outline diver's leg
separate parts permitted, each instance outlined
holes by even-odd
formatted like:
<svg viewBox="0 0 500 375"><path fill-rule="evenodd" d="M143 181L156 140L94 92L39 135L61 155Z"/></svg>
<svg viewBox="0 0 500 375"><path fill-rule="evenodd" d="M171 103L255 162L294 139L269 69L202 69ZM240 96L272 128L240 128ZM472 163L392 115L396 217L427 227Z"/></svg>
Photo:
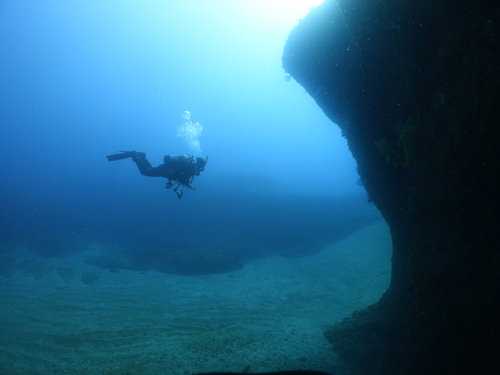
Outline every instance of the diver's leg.
<svg viewBox="0 0 500 375"><path fill-rule="evenodd" d="M132 159L136 164L141 174L145 175L147 176L152 168L152 166L146 157L145 153L134 152L136 153L132 156Z"/></svg>
<svg viewBox="0 0 500 375"><path fill-rule="evenodd" d="M133 152L135 153L132 157L132 159L136 164L141 174L145 176L156 177L163 177L163 175L161 171L158 167L152 167L151 163L147 160L146 155L145 153L141 152Z"/></svg>

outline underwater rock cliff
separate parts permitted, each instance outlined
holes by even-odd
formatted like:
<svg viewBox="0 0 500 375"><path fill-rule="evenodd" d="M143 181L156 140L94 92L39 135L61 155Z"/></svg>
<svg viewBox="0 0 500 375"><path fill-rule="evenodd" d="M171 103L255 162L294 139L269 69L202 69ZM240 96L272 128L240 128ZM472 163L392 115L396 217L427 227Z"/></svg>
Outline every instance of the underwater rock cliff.
<svg viewBox="0 0 500 375"><path fill-rule="evenodd" d="M329 118L340 127L347 140L367 192L390 226L393 242L392 277L391 286L379 302L328 329L325 334L335 349L357 374L390 374L497 373L500 360L500 91L500 8L498 1L482 0L407 1L397 0L327 0L311 11L292 31L286 43L282 66L315 100Z"/></svg>

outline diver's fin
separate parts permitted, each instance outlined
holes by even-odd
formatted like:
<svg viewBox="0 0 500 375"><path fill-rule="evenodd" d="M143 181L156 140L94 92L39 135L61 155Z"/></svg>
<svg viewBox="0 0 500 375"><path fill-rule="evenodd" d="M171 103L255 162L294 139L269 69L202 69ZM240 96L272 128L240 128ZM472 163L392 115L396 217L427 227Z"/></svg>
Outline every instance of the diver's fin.
<svg viewBox="0 0 500 375"><path fill-rule="evenodd" d="M119 151L122 153L118 154L115 154L106 156L106 157L108 160L109 161L113 161L125 159L131 157L132 157L138 153L135 151Z"/></svg>

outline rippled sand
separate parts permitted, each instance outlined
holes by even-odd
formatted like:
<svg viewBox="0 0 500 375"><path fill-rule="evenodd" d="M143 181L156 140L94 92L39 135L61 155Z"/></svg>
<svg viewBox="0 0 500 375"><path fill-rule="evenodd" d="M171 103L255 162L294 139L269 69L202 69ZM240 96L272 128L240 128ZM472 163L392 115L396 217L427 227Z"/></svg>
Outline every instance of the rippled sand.
<svg viewBox="0 0 500 375"><path fill-rule="evenodd" d="M245 265L243 269L224 274L190 277L151 272L143 273L128 271L113 273L85 264L84 260L98 251L97 245L85 252L65 259L30 259L30 254L17 253L19 262L29 262L29 266L10 275L0 276L0 374L189 374L205 371L248 371L252 372L291 369L310 369L344 373L343 367L323 335L323 328L350 315L354 311L377 301L389 285L391 248L389 229L385 222L381 221L363 229L309 257L286 259L277 257L258 260Z"/></svg>

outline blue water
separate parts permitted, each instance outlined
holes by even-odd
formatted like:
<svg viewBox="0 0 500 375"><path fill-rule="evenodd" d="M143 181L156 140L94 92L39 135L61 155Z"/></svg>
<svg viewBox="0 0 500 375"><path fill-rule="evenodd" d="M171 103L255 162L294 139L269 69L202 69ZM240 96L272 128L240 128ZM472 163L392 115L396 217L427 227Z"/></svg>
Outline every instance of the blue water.
<svg viewBox="0 0 500 375"><path fill-rule="evenodd" d="M356 165L337 126L331 123L295 80L288 80L281 66L281 55L288 32L307 12L308 1L197 1L193 0L133 2L115 1L96 2L51 0L40 2L3 1L0 5L0 110L1 116L0 209L2 254L10 254L21 246L43 257L63 257L97 243L109 250L101 257L88 261L111 270L122 268L189 274L218 273L242 267L245 262L271 254L293 257L307 255L379 218L368 203L364 189L357 185ZM131 159L109 163L105 157L120 150L142 150L154 166L162 163L165 154L193 154L209 158L205 171L192 182L197 190L186 190L181 200L164 187L166 179L141 176ZM176 135L186 121L180 115L189 110L192 123L198 122L204 130L190 139ZM200 253L218 251L221 255L211 262L203 263ZM192 263L187 266L175 257L180 251L191 255Z"/></svg>

